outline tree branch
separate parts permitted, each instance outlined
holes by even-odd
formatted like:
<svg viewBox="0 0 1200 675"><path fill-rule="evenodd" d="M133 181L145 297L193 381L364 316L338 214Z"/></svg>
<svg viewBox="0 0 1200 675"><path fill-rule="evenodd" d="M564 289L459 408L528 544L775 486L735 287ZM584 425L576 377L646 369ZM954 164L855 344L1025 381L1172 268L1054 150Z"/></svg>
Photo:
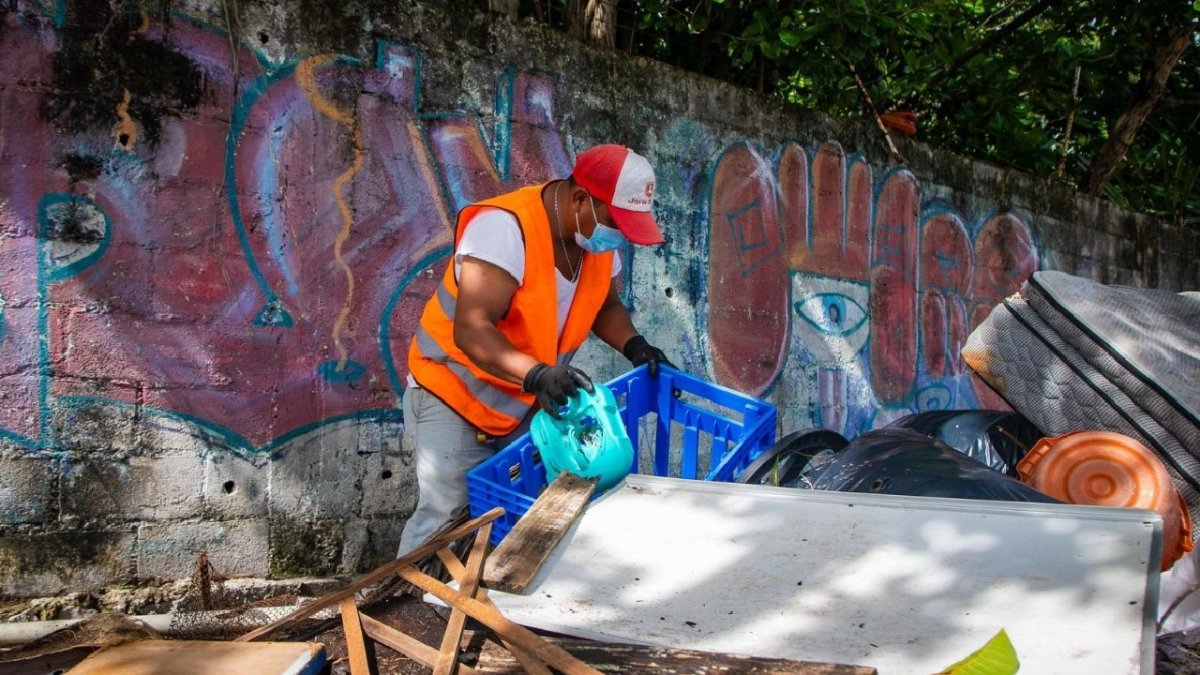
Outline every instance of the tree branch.
<svg viewBox="0 0 1200 675"><path fill-rule="evenodd" d="M959 70L975 57L991 49L1018 29L1031 21L1044 12L1054 4L1056 0L1039 0L1039 1L982 41L956 58L948 67L932 78L927 89L932 90Z"/></svg>
<svg viewBox="0 0 1200 675"><path fill-rule="evenodd" d="M1165 96L1159 105L1160 109L1183 106L1191 106L1200 105L1200 93L1183 93Z"/></svg>
<svg viewBox="0 0 1200 675"><path fill-rule="evenodd" d="M1057 175L1061 177L1065 176L1070 147L1073 128L1075 118L1079 101L1079 90L1081 74L1081 66L1076 66L1074 76L1074 83L1072 91L1071 108L1068 115L1064 137L1062 152L1057 170Z"/></svg>
<svg viewBox="0 0 1200 675"><path fill-rule="evenodd" d="M1189 27L1173 26L1165 29L1160 37L1125 110L1112 126L1108 139L1095 156L1082 183L1081 191L1094 195L1099 194L1107 184L1131 146L1141 126L1166 95L1168 80L1178 60L1191 46L1191 31Z"/></svg>
<svg viewBox="0 0 1200 675"><path fill-rule="evenodd" d="M890 153L894 160L901 164L906 164L905 160L895 145L875 106L869 93L854 65L846 57L841 58L849 70L863 99L866 108L886 140Z"/></svg>

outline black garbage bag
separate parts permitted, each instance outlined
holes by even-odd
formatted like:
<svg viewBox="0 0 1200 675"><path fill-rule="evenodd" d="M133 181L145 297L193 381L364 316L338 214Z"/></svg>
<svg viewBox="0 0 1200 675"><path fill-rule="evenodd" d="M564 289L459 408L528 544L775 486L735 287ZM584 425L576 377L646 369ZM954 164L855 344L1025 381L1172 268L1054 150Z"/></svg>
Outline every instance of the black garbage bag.
<svg viewBox="0 0 1200 675"><path fill-rule="evenodd" d="M849 443L842 435L834 431L819 429L806 429L789 434L780 439L752 462L734 482L748 484L803 488L811 488L811 476L831 460L834 455Z"/></svg>
<svg viewBox="0 0 1200 675"><path fill-rule="evenodd" d="M1016 466L1020 461L1045 434L1020 413L1009 411L981 410L952 410L948 411L930 411L913 414L892 422L888 427L913 429L940 441L995 470L1017 478Z"/></svg>
<svg viewBox="0 0 1200 675"><path fill-rule="evenodd" d="M813 488L834 491L991 500L1054 503L1058 501L1000 472L994 470L939 441L917 431L901 428L884 428L868 432L854 439L811 479Z"/></svg>

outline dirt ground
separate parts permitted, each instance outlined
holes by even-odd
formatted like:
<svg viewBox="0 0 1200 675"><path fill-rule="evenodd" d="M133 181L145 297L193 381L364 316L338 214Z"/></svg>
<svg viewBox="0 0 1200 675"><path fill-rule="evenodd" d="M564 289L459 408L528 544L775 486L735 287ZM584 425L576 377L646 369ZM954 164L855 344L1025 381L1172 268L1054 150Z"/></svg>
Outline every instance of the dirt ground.
<svg viewBox="0 0 1200 675"><path fill-rule="evenodd" d="M435 648L439 648L446 625L445 621L432 606L411 595L397 595L365 611L368 615ZM327 659L331 665L331 675L349 675L349 670L344 633L340 624L311 638L315 642L323 643L326 648ZM430 669L380 644L375 650L376 662L379 674L414 675L430 673Z"/></svg>

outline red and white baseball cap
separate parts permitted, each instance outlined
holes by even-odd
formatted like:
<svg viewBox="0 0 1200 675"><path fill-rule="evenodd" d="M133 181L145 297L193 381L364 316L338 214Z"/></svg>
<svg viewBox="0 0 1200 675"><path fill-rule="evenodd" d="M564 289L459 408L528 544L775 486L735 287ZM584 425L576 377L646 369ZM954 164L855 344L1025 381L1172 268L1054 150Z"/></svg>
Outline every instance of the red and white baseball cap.
<svg viewBox="0 0 1200 675"><path fill-rule="evenodd" d="M579 154L572 174L576 183L607 205L616 226L629 241L642 245L661 244L665 239L653 219L652 208L655 185L655 175L649 161L622 145L606 144L593 147Z"/></svg>

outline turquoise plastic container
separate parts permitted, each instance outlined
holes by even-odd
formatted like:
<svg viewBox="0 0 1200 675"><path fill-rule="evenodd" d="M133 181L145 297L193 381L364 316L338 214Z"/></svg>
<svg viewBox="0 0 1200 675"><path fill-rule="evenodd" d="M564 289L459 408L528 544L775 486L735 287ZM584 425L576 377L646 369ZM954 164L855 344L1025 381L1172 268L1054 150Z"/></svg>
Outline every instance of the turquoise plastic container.
<svg viewBox="0 0 1200 675"><path fill-rule="evenodd" d="M569 399L560 418L555 418L543 410L537 412L531 422L530 433L545 466L547 482L552 482L563 470L586 479L598 479L597 492L601 492L615 485L630 473L634 458L632 444L620 416L614 396L607 386L595 386L592 392L581 389Z"/></svg>

